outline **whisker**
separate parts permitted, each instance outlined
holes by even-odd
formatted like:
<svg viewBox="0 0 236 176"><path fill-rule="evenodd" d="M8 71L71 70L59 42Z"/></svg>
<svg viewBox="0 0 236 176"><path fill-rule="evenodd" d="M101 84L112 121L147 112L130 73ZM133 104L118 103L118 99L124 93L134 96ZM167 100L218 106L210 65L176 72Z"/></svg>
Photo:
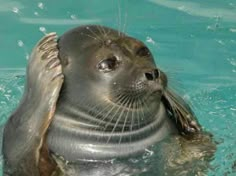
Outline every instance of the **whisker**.
<svg viewBox="0 0 236 176"><path fill-rule="evenodd" d="M116 111L114 115L113 113L113 115L110 119L110 120L105 126L105 132L109 124L111 124L111 123L118 112L122 107L123 106L119 106ZM126 99L127 98L123 95L122 95L119 101L120 102Z"/></svg>
<svg viewBox="0 0 236 176"><path fill-rule="evenodd" d="M107 37L107 33L109 32L106 32L103 26L100 26L101 30L102 30L105 37ZM109 30L110 32L110 29Z"/></svg>
<svg viewBox="0 0 236 176"><path fill-rule="evenodd" d="M145 109L147 109L148 116L149 114L151 118L153 115L154 114L151 114L149 110L151 109L149 108L146 101L144 100L143 99L142 103L145 107Z"/></svg>
<svg viewBox="0 0 236 176"><path fill-rule="evenodd" d="M110 108L112 106L112 108L108 111L105 116L104 115L102 119L99 119L101 120L100 123L98 123L99 126L101 123L104 122L105 120L108 116L113 110L116 106L113 105L111 104L108 104L107 108L105 109ZM119 98L122 98L122 95L120 95L117 99L117 100L119 100ZM105 110L103 109L103 111L100 112L103 112ZM105 132L106 128L104 129ZM108 123L105 124L108 125ZM100 114L101 114L101 113ZM106 126L105 127L106 127Z"/></svg>
<svg viewBox="0 0 236 176"><path fill-rule="evenodd" d="M96 27L99 32L101 35L102 36L106 35L105 34L105 33L100 25L97 25Z"/></svg>
<svg viewBox="0 0 236 176"><path fill-rule="evenodd" d="M122 132L123 133L125 128L128 117L130 111L128 111L126 115L125 120L123 125ZM128 100L127 104L129 104L128 108L130 109L132 104L131 103L130 104L131 100L128 96ZM121 143L122 139L122 135L120 136L119 145Z"/></svg>
<svg viewBox="0 0 236 176"><path fill-rule="evenodd" d="M121 111L121 112L117 120L116 121L116 122L111 132L111 134L112 134L114 133L117 126L120 120L123 115L125 109L123 108ZM108 144L111 138L111 135L110 135L107 141ZM127 97L125 96L126 97L125 100L124 105L126 105L127 101ZM117 109L120 109L121 105L120 107ZM117 110L117 112L118 112L118 111Z"/></svg>
<svg viewBox="0 0 236 176"><path fill-rule="evenodd" d="M122 37L126 36L125 35L125 32L126 28L125 30L127 23L127 18L128 14L126 12L125 14L125 19L122 32L123 32Z"/></svg>
<svg viewBox="0 0 236 176"><path fill-rule="evenodd" d="M95 40L99 40L98 39L88 34L81 34L91 38Z"/></svg>
<svg viewBox="0 0 236 176"><path fill-rule="evenodd" d="M133 123L134 119L134 110L132 110L131 117L130 131L131 133L133 130L133 125L134 121ZM134 105L134 101L135 101L133 97L132 96L131 103L132 108ZM130 144L132 140L132 139L131 135L130 138Z"/></svg>
<svg viewBox="0 0 236 176"><path fill-rule="evenodd" d="M137 109L136 114L137 116L136 117L138 125L138 128L140 128L140 122L139 119L140 121L139 117L139 113L138 106L139 108L138 103L137 99L136 101L137 98L135 96L135 109Z"/></svg>
<svg viewBox="0 0 236 176"><path fill-rule="evenodd" d="M112 106L112 104L108 103L104 108L103 106L102 110L98 111L98 113L93 114L92 111L93 113L95 109L101 109L100 104L99 102L95 103L90 103L90 100L89 102L86 96L82 96L81 102L83 102L83 104L87 106L89 110L88 109L88 114L89 114L93 115L93 119L87 119L89 122L94 123L94 120L95 122L97 118L99 121L99 115L101 115L101 114ZM99 123L96 123L97 127L94 129L97 129L102 122L101 120ZM117 99L121 98L119 96L114 100L117 101ZM105 116L104 118L106 118Z"/></svg>
<svg viewBox="0 0 236 176"><path fill-rule="evenodd" d="M92 30L91 29L90 27L85 28L90 31L92 35L93 34L100 42L103 42L99 35L97 34Z"/></svg>
<svg viewBox="0 0 236 176"><path fill-rule="evenodd" d="M121 28L120 30L121 24L121 13L120 0L118 0L118 28L119 35L120 37L120 32Z"/></svg>
<svg viewBox="0 0 236 176"><path fill-rule="evenodd" d="M109 130L109 136L105 139L107 143L116 141L120 144L124 139L122 139L122 135L117 137L113 139L114 134L119 133L123 134L126 130L130 132L137 128L141 128L142 124L146 123L146 118L148 118L148 124L152 120L153 112L148 105L148 99L151 93L151 89L150 92L134 91L129 87L123 88L125 87L117 87L116 89L108 90L105 92L101 92L105 95L104 99L95 99L93 100L85 95L80 95L80 102L83 102L83 105L86 105L85 113L89 113L89 116L85 117L88 121L88 126L91 122L90 128L94 130L98 130L106 134ZM132 142L132 137L130 135L129 142ZM99 91L99 89L95 89L95 91Z"/></svg>
<svg viewBox="0 0 236 176"><path fill-rule="evenodd" d="M105 36L107 37L110 33L111 31L111 29L109 28Z"/></svg>
<svg viewBox="0 0 236 176"><path fill-rule="evenodd" d="M140 99L138 99L139 105L139 109L141 109L142 115L141 121L143 121L145 118L145 114L142 107L142 103Z"/></svg>

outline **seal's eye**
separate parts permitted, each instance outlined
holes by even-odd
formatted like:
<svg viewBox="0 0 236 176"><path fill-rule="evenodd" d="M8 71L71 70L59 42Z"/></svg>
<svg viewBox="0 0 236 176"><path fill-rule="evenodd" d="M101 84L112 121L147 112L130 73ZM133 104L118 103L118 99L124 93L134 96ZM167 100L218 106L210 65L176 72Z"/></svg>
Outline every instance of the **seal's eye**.
<svg viewBox="0 0 236 176"><path fill-rule="evenodd" d="M112 71L116 69L119 63L116 57L115 56L111 56L113 57L110 57L99 62L97 66L97 67L99 71L108 72Z"/></svg>
<svg viewBox="0 0 236 176"><path fill-rule="evenodd" d="M146 47L142 47L138 49L136 53L137 55L142 57L146 57L150 56L150 52L148 48Z"/></svg>

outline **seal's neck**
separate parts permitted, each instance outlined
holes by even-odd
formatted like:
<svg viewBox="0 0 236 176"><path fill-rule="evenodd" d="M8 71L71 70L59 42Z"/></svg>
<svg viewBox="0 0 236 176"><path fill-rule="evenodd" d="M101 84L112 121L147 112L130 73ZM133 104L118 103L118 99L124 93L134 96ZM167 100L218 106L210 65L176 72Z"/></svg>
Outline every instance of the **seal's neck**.
<svg viewBox="0 0 236 176"><path fill-rule="evenodd" d="M158 112L155 117L153 122L138 129L130 131L118 132L111 132L105 131L91 130L90 124L82 124L82 121L79 125L74 119L67 119L67 117L61 114L56 114L48 134L48 144L50 149L55 153L57 153L65 158L70 161L81 159L89 160L90 159L107 159L117 157L127 156L133 153L136 153L143 150L149 146L161 140L167 136L172 130L172 124L167 116L164 106L161 104Z"/></svg>

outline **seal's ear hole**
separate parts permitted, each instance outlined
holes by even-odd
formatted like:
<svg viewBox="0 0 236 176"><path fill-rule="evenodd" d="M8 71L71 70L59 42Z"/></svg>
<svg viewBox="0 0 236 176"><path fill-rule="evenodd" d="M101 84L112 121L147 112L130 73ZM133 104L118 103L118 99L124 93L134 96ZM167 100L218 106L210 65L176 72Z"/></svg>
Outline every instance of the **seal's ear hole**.
<svg viewBox="0 0 236 176"><path fill-rule="evenodd" d="M118 66L119 64L119 62L116 56L113 56L109 57L103 60L98 63L97 67L99 71L108 72L115 70Z"/></svg>
<svg viewBox="0 0 236 176"><path fill-rule="evenodd" d="M143 57L147 57L151 55L151 54L148 48L144 46L141 47L136 51L136 55Z"/></svg>

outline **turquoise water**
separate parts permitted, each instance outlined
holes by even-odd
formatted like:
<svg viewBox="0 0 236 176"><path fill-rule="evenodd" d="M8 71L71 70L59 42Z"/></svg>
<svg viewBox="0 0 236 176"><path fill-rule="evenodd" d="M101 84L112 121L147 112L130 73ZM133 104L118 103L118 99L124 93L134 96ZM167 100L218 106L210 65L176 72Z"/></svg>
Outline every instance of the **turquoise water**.
<svg viewBox="0 0 236 176"><path fill-rule="evenodd" d="M54 31L60 34L73 27L84 24L101 24L115 28L125 32L145 42L154 54L158 66L167 72L170 80L170 85L176 89L189 102L203 127L214 135L215 140L218 141L217 150L214 159L211 163L212 167L209 171L207 175L236 175L236 78L236 0L230 0L181 1L165 0L122 0L118 1L114 0L66 1L53 0L49 1L37 1L23 0L19 1L5 0L0 0L0 92L0 117L1 131L3 125L10 113L17 105L23 92L25 69L30 52L35 43L46 33Z"/></svg>

